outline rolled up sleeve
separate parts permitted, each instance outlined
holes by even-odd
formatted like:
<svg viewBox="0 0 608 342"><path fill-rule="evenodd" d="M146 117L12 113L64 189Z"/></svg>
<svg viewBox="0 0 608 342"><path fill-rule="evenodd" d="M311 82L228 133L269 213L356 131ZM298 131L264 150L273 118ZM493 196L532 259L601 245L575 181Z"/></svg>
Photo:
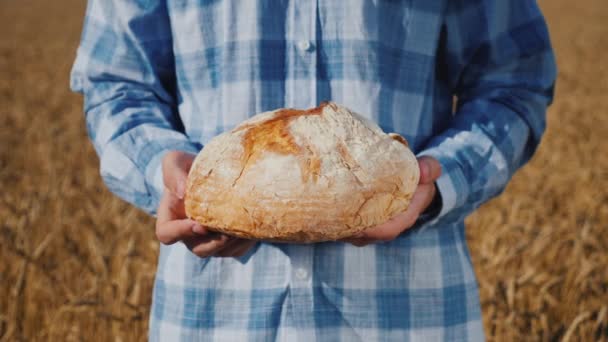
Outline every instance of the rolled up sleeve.
<svg viewBox="0 0 608 342"><path fill-rule="evenodd" d="M188 140L176 110L174 60L172 50L171 31L164 0L153 0L144 2L131 0L91 0L88 4L82 36L71 75L71 89L84 95L84 108L87 130L100 159L100 173L105 183L113 193L149 213L154 215L163 189L161 163L162 156L169 150L181 150L197 154L201 146Z"/></svg>
<svg viewBox="0 0 608 342"><path fill-rule="evenodd" d="M546 124L546 110L553 97L556 74L556 66L545 21L535 1L449 1L442 37L442 53L439 57L453 94L458 100L454 117L448 128L433 138L420 154L434 157L441 163L443 172L436 184L442 199L442 207L438 215L429 222L434 223L442 219L461 220L481 204L502 192L514 173L531 158L541 140Z"/></svg>

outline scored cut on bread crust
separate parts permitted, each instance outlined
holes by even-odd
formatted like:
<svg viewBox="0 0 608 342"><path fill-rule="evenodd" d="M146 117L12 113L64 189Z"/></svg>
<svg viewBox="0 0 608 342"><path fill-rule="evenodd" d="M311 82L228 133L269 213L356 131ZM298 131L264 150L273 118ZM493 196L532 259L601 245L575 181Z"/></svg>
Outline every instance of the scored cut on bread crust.
<svg viewBox="0 0 608 342"><path fill-rule="evenodd" d="M187 216L212 230L243 238L300 243L336 240L351 236L365 229L385 222L397 214L406 210L419 180L419 168L415 157L408 147L404 138L394 133L386 134L375 124L342 106L332 102L327 102L309 110L281 109L259 114L245 121L235 128L212 139L196 157L188 177L185 205Z"/></svg>

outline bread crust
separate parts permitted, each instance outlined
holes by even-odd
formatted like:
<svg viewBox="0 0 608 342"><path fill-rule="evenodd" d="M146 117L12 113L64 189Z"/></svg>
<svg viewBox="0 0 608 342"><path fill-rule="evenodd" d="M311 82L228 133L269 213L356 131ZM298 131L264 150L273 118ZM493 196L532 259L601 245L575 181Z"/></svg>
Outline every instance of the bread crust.
<svg viewBox="0 0 608 342"><path fill-rule="evenodd" d="M235 128L212 139L197 156L189 173L185 202L186 215L212 230L239 237L270 241L305 243L337 240L351 236L365 229L385 222L397 214L406 210L419 180L419 167L403 136L385 134L377 125L335 103L328 102L308 110L281 109L256 115Z"/></svg>

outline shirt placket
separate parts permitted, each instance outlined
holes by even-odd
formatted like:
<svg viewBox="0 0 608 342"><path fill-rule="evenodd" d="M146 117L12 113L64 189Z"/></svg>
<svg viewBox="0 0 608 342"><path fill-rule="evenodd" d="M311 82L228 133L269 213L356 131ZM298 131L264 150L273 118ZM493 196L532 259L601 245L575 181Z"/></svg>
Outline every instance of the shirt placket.
<svg viewBox="0 0 608 342"><path fill-rule="evenodd" d="M291 33L290 32L294 63L290 91L290 101L294 107L301 108L307 108L317 106L317 53L318 51L316 41L317 1L292 1L293 10L291 11L292 19Z"/></svg>
<svg viewBox="0 0 608 342"><path fill-rule="evenodd" d="M291 59L292 63L289 67L288 94L288 105L298 108L309 108L317 105L317 81L316 77L317 61L316 26L317 1L312 1L291 1L290 21L291 25L289 35L291 45ZM293 329L285 330L287 340L308 342L315 340L312 275L314 249L314 245L290 245L286 247L290 260L290 284L288 318Z"/></svg>
<svg viewBox="0 0 608 342"><path fill-rule="evenodd" d="M290 281L290 305L291 321L297 335L297 341L308 342L315 339L313 307L312 268L313 245L294 245L290 247L289 255L291 260Z"/></svg>

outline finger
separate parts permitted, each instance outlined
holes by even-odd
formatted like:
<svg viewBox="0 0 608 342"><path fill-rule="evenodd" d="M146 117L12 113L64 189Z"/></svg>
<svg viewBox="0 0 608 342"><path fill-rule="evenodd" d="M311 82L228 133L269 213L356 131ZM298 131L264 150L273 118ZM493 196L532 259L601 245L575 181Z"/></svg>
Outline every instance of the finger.
<svg viewBox="0 0 608 342"><path fill-rule="evenodd" d="M185 211L184 201L176 196L172 193L166 189L165 190L161 198L157 212L157 221L164 222L179 219L183 219L187 218Z"/></svg>
<svg viewBox="0 0 608 342"><path fill-rule="evenodd" d="M379 226L374 230L370 230L371 236L368 237L386 241L394 239L396 237L407 229L413 226L420 215L433 199L435 185L431 183L432 184L420 184L417 189L406 211L397 215L385 224Z"/></svg>
<svg viewBox="0 0 608 342"><path fill-rule="evenodd" d="M175 210L179 207L178 199L170 193L168 191L164 191L159 204L157 211L157 215L156 226L158 231L159 226L163 224L168 222L186 218L179 215L179 210Z"/></svg>
<svg viewBox="0 0 608 342"><path fill-rule="evenodd" d="M246 252L252 245L249 241L241 239L235 239L234 242L227 246L217 253L216 252L216 256L225 257L231 257L236 256L241 252Z"/></svg>
<svg viewBox="0 0 608 342"><path fill-rule="evenodd" d="M200 238L198 239L206 238L208 233L205 233L206 230L193 220L187 219L182 219L180 220L173 220L162 223L157 223L156 232L157 239L162 243L168 245L190 238Z"/></svg>
<svg viewBox="0 0 608 342"><path fill-rule="evenodd" d="M163 181L167 189L180 199L183 199L185 194L186 182L188 174L194 160L195 156L191 154L179 151L170 151L164 156L162 161Z"/></svg>
<svg viewBox="0 0 608 342"><path fill-rule="evenodd" d="M411 215L417 219L420 214L429 206L433 199L435 195L436 191L435 185L432 183L428 184L420 184L417 189L405 213Z"/></svg>
<svg viewBox="0 0 608 342"><path fill-rule="evenodd" d="M227 240L225 244L224 244L219 248L215 250L214 256L222 256L221 253L223 253L228 250L232 250L233 249L240 244L240 239L232 236L226 235L227 236ZM220 235L224 235L226 234L222 234Z"/></svg>
<svg viewBox="0 0 608 342"><path fill-rule="evenodd" d="M254 246L257 241L252 240L240 239L236 239L233 243L227 246L217 253L216 256L225 257L238 257L242 256Z"/></svg>
<svg viewBox="0 0 608 342"><path fill-rule="evenodd" d="M406 211L395 216L385 223L372 228L366 229L359 237L374 240L389 241L395 238L408 228L414 225L419 216L432 201L435 191L435 186L432 184L420 184L417 189Z"/></svg>
<svg viewBox="0 0 608 342"><path fill-rule="evenodd" d="M202 235L206 234L206 230L192 220L186 219L183 213L183 201L178 199L170 193L165 191L162 197L158 208L157 215L156 225L155 229L158 240L162 243L167 244L172 244L184 237L198 235L193 230L196 226L198 230L198 234Z"/></svg>
<svg viewBox="0 0 608 342"><path fill-rule="evenodd" d="M432 183L440 177L442 171L441 166L438 161L434 158L429 156L421 156L418 160L420 171L420 175L419 184L425 184Z"/></svg>
<svg viewBox="0 0 608 342"><path fill-rule="evenodd" d="M341 240L341 241L352 244L353 245L357 247L363 247L376 242L376 240L374 240L366 238L347 238L349 239L345 239Z"/></svg>
<svg viewBox="0 0 608 342"><path fill-rule="evenodd" d="M242 247L234 253L233 257L241 257L243 256L251 250L257 243L257 241L248 241L245 243L243 243Z"/></svg>
<svg viewBox="0 0 608 342"><path fill-rule="evenodd" d="M222 234L217 234L210 238L205 238L195 237L187 238L183 240L184 243L191 252L198 256L203 258L213 256L223 248L224 248L231 238L226 235Z"/></svg>
<svg viewBox="0 0 608 342"><path fill-rule="evenodd" d="M367 229L360 234L361 235L355 238L361 238L366 240L377 241L389 241L394 239L406 229L409 225L411 218L405 213L401 213L392 218L388 221L380 225Z"/></svg>

